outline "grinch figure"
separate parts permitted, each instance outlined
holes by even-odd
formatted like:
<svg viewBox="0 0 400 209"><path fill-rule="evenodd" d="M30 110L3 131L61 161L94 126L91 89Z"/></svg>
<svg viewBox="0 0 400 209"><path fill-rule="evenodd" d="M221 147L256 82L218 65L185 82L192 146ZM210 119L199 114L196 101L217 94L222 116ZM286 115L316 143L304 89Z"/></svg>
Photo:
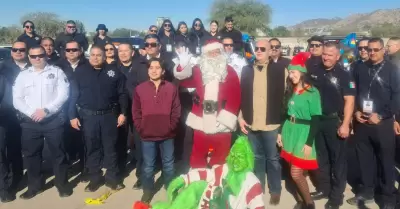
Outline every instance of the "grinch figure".
<svg viewBox="0 0 400 209"><path fill-rule="evenodd" d="M253 174L254 160L254 155L246 136L240 136L232 147L228 156L225 164L221 165L216 165L209 169L193 169L186 174L176 178L170 184L167 191L169 202L160 202L148 207L154 209L220 209L263 209L264 205L262 187L257 177ZM147 208L141 203L136 202L134 208Z"/></svg>

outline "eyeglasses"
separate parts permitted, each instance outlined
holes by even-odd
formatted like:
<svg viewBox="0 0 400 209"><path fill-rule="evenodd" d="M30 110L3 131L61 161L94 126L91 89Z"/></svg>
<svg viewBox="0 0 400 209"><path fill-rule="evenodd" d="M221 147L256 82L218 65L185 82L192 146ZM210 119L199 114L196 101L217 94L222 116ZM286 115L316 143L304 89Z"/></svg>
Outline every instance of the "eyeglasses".
<svg viewBox="0 0 400 209"><path fill-rule="evenodd" d="M25 48L12 48L11 51L15 53L15 52L19 52L23 53L27 51L26 50Z"/></svg>
<svg viewBox="0 0 400 209"><path fill-rule="evenodd" d="M25 28L28 29L32 29L35 28L31 25L26 25Z"/></svg>
<svg viewBox="0 0 400 209"><path fill-rule="evenodd" d="M157 47L158 44L156 43L145 43L145 47L148 48L152 48Z"/></svg>
<svg viewBox="0 0 400 209"><path fill-rule="evenodd" d="M322 44L310 44L310 48L318 48L322 46Z"/></svg>
<svg viewBox="0 0 400 209"><path fill-rule="evenodd" d="M271 45L271 49L280 49L281 47L281 45Z"/></svg>
<svg viewBox="0 0 400 209"><path fill-rule="evenodd" d="M370 52L378 52L382 50L384 48L368 48L367 51Z"/></svg>
<svg viewBox="0 0 400 209"><path fill-rule="evenodd" d="M115 49L111 48L106 48L105 51L113 51Z"/></svg>
<svg viewBox="0 0 400 209"><path fill-rule="evenodd" d="M258 52L260 50L262 52L266 52L266 47L255 47L255 51Z"/></svg>
<svg viewBox="0 0 400 209"><path fill-rule="evenodd" d="M35 59L40 58L40 59L45 57L45 54L39 54L37 55L30 55L28 56L32 59Z"/></svg>
<svg viewBox="0 0 400 209"><path fill-rule="evenodd" d="M64 50L67 52L77 52L80 50L76 48L68 48Z"/></svg>
<svg viewBox="0 0 400 209"><path fill-rule="evenodd" d="M170 24L164 24L164 27L170 27L172 25Z"/></svg>
<svg viewBox="0 0 400 209"><path fill-rule="evenodd" d="M359 49L357 50L362 51L363 50L368 51L368 46L361 46L357 48Z"/></svg>
<svg viewBox="0 0 400 209"><path fill-rule="evenodd" d="M233 47L233 44L223 44L225 48L226 47Z"/></svg>

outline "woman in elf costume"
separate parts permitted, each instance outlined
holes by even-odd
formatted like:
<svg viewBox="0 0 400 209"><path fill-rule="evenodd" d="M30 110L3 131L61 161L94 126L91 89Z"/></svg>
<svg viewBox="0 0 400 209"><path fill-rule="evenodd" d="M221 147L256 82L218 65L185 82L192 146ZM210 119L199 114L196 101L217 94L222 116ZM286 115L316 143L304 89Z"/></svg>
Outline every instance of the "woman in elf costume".
<svg viewBox="0 0 400 209"><path fill-rule="evenodd" d="M312 86L304 80L307 70L305 66L306 60L310 57L310 53L299 53L292 59L291 63L288 67L289 72L287 89L285 96L286 113L287 115L280 134L278 136L277 142L278 146L282 148L281 157L289 163L290 167L291 176L301 196L302 201L296 204L295 209L304 209L315 208L314 202L311 198L306 178L304 175L304 170L313 170L318 168L314 143L314 139L318 129L319 116L322 114L321 107L320 95L317 89Z"/></svg>

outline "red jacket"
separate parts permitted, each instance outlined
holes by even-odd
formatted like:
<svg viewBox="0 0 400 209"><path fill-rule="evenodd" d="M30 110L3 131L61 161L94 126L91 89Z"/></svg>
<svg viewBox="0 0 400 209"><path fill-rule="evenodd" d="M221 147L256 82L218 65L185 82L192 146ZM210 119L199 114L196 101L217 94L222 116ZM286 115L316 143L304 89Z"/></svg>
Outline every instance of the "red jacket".
<svg viewBox="0 0 400 209"><path fill-rule="evenodd" d="M153 82L147 81L137 86L134 93L132 109L132 113L134 124L142 139L143 140L155 141L173 138L176 136L176 130L180 117L181 111L181 107L178 94L178 91L175 85L167 81L162 81L157 91Z"/></svg>

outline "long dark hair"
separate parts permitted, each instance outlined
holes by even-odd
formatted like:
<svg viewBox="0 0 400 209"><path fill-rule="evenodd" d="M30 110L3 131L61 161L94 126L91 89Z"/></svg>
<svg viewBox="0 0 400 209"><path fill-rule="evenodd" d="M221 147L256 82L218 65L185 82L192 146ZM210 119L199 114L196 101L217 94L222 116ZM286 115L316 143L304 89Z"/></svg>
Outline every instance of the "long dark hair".
<svg viewBox="0 0 400 209"><path fill-rule="evenodd" d="M119 61L118 55L118 51L114 44L110 43L108 43L104 45L104 49L105 51L105 47L108 45L111 45L113 47L114 51L114 58L113 56L114 61L118 63Z"/></svg>
<svg viewBox="0 0 400 209"><path fill-rule="evenodd" d="M175 30L176 31L172 23L169 19L165 19L162 24L158 31L158 34L157 34L160 38L164 36L165 36L164 24L167 23L169 23L171 26L171 28L170 32L172 35L173 38L175 34Z"/></svg>
<svg viewBox="0 0 400 209"><path fill-rule="evenodd" d="M283 103L284 109L284 113L286 114L288 110L288 105L289 101L293 95L294 93L295 86L288 76L286 80L286 85L284 99ZM309 79L307 77L305 73L301 72L299 73L301 74L299 82L303 83L302 84L303 89L307 86L305 85L310 85ZM307 88L306 91L309 91Z"/></svg>
<svg viewBox="0 0 400 209"><path fill-rule="evenodd" d="M183 22L179 22L176 30L176 34L179 35L183 33L180 32L180 28L183 24L184 25L187 27L187 31L186 34L184 34L182 35L187 35L189 32L189 28L188 28L186 23L182 21Z"/></svg>

